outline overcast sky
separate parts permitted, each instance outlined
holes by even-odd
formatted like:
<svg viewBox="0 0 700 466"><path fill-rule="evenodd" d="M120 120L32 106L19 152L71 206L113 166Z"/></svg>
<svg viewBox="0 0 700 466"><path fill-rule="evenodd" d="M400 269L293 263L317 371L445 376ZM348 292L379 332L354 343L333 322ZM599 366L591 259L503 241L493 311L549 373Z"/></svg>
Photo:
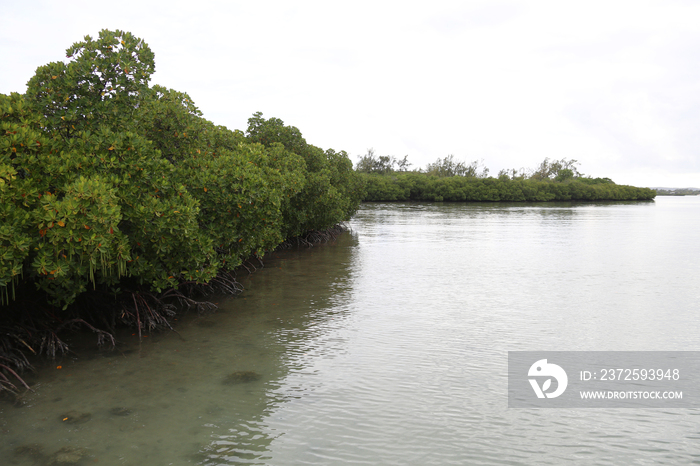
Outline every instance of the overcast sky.
<svg viewBox="0 0 700 466"><path fill-rule="evenodd" d="M450 154L463 161L483 160L494 177L501 168L533 168L545 159L578 159L582 174L611 177L616 183L640 186L700 187L700 1L531 0L523 1L289 1L73 1L0 0L0 54L1 60L0 93L22 92L38 66L65 59L65 49L88 34L96 36L101 29L124 29L144 39L155 53L156 67L151 83L188 93L209 121L235 129L246 130L248 118L257 111L299 128L309 144L347 151L354 162L371 147L379 155L405 156L416 168Z"/></svg>

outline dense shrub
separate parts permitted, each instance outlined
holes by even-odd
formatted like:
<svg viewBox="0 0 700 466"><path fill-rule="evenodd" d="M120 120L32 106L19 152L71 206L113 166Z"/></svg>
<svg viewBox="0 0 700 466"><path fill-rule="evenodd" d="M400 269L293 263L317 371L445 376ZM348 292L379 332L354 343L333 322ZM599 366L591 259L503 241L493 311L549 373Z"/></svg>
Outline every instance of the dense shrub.
<svg viewBox="0 0 700 466"><path fill-rule="evenodd" d="M29 82L26 94L0 95L0 291L2 307L12 304L15 287L37 287L50 305L65 309L89 288L115 294L136 289L159 293L186 283L207 283L222 271L231 270L253 255L263 255L291 236L330 227L351 217L362 198L362 183L345 152L326 151L306 143L298 129L254 115L247 135L206 121L187 94L147 83L154 69L154 56L146 42L126 32L103 30L97 39L89 37L67 49L68 63L58 62L39 67Z"/></svg>

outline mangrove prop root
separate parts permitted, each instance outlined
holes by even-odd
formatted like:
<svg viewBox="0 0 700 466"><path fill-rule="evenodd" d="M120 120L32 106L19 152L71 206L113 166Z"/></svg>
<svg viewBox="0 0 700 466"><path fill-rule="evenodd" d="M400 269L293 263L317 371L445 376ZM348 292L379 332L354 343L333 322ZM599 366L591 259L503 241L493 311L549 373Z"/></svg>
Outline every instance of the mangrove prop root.
<svg viewBox="0 0 700 466"><path fill-rule="evenodd" d="M42 338L39 353L43 353L49 356L54 360L56 356L56 353L60 351L63 355L68 349L68 345L59 338L55 331L47 331Z"/></svg>
<svg viewBox="0 0 700 466"><path fill-rule="evenodd" d="M72 319L65 322L56 329L56 331L60 331L62 329L73 325L74 324L81 324L85 326L98 335L97 341L97 345L100 346L104 345L107 339L114 347L116 343L114 338L112 334L108 332L98 329L82 319L76 318L77 319Z"/></svg>
<svg viewBox="0 0 700 466"><path fill-rule="evenodd" d="M288 249L294 246L299 246L312 247L316 244L325 243L337 239L341 234L349 229L345 224L339 224L324 230L310 230L302 235L288 239L278 246L277 249Z"/></svg>
<svg viewBox="0 0 700 466"><path fill-rule="evenodd" d="M249 261L246 261L247 264L250 265L250 266L253 270L254 273L255 271L256 273L257 269L254 264Z"/></svg>
<svg viewBox="0 0 700 466"><path fill-rule="evenodd" d="M10 382L10 380L0 371L0 389L8 389L14 393L18 393L16 386ZM26 383L13 369L8 366L4 364L0 364L0 368L2 371L6 371L13 375L17 380L29 390L34 391Z"/></svg>
<svg viewBox="0 0 700 466"><path fill-rule="evenodd" d="M241 266L247 270L249 274L250 274L254 273L244 264L246 263L242 263Z"/></svg>

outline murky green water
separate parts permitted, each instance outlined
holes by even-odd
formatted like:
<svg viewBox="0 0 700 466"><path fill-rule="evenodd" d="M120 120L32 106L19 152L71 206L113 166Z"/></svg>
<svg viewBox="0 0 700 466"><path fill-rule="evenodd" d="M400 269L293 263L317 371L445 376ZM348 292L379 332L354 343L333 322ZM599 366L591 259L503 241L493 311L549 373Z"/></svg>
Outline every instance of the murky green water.
<svg viewBox="0 0 700 466"><path fill-rule="evenodd" d="M557 204L381 204L364 206L350 224L353 230L332 244L301 251L284 251L267 259L265 269L241 280L247 289L241 296L221 300L222 311L206 316L188 315L179 321L178 332L150 335L140 343L130 332L119 336L123 343L114 351L83 351L43 365L31 379L36 388L15 405L0 404L0 456L2 464L205 465L259 464L280 465L303 464L461 465L466 464L700 464L700 410L516 410L507 408L507 350L700 350L700 241L700 198L659 198L653 203ZM93 343L92 336L75 337L77 348Z"/></svg>

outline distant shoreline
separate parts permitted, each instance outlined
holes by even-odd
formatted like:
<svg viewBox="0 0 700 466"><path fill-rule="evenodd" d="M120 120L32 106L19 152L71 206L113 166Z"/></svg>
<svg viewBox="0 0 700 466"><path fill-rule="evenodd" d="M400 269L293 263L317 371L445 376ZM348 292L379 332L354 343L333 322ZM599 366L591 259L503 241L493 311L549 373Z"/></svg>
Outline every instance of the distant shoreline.
<svg viewBox="0 0 700 466"><path fill-rule="evenodd" d="M659 196L695 196L700 195L700 188L649 188L654 189Z"/></svg>

